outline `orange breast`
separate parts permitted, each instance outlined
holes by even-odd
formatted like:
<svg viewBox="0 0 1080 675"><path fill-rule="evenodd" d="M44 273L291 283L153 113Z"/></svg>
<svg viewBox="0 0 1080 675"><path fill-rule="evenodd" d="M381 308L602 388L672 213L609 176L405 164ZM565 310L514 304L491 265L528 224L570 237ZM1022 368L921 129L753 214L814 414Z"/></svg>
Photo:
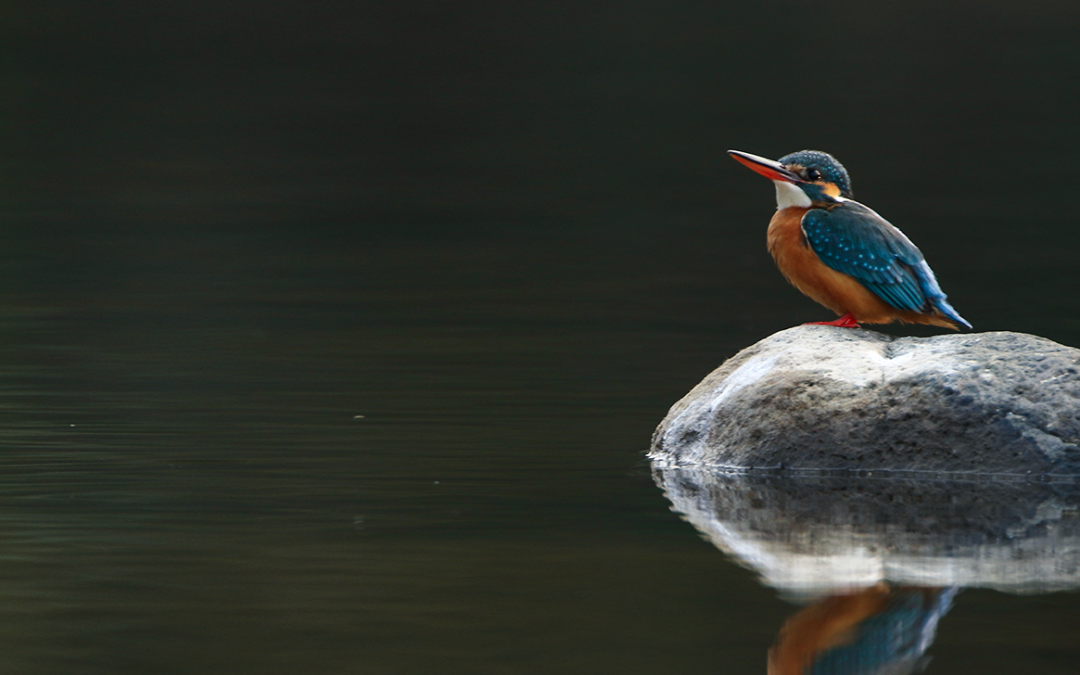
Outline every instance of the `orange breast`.
<svg viewBox="0 0 1080 675"><path fill-rule="evenodd" d="M887 304L851 276L834 270L823 263L806 241L801 228L801 219L809 209L801 207L790 207L776 211L770 223L767 236L768 248L782 274L804 294L839 315L851 314L858 323L887 323L895 321L930 324L953 327L951 323L938 316L897 309Z"/></svg>
<svg viewBox="0 0 1080 675"><path fill-rule="evenodd" d="M789 619L781 629L776 644L769 650L767 675L803 675L819 656L836 647L849 643L855 637L858 626L868 618L881 612L888 605L889 589L884 583L873 587L849 594L828 597L811 605Z"/></svg>

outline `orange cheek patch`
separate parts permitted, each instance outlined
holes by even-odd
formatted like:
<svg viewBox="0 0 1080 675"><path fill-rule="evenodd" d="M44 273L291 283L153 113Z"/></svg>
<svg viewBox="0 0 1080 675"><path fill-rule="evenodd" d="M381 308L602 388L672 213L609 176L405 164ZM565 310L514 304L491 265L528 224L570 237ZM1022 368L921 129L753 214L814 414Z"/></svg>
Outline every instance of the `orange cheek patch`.
<svg viewBox="0 0 1080 675"><path fill-rule="evenodd" d="M834 183L823 181L818 181L813 184L822 186L823 192L828 196L835 198L841 196L841 189Z"/></svg>

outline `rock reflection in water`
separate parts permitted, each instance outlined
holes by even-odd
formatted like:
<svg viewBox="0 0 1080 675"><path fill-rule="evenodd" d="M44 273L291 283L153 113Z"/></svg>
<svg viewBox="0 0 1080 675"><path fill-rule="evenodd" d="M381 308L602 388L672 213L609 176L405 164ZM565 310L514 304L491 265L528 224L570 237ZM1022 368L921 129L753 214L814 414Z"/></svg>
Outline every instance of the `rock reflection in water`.
<svg viewBox="0 0 1080 675"><path fill-rule="evenodd" d="M907 480L891 478L802 478L727 474L687 468L654 468L654 477L676 509L716 546L759 574L764 582L788 596L818 596L846 588L867 588L881 581L927 587L976 586L1010 592L1043 592L1080 587L1080 490L1076 484Z"/></svg>
<svg viewBox="0 0 1080 675"><path fill-rule="evenodd" d="M870 477L804 477L733 474L693 468L655 466L653 477L677 510L714 544L787 598L810 604L785 623L769 656L769 675L900 674L920 670L938 622L961 587L983 587L1010 593L1040 593L1080 587L1080 487L1075 483L941 481Z"/></svg>

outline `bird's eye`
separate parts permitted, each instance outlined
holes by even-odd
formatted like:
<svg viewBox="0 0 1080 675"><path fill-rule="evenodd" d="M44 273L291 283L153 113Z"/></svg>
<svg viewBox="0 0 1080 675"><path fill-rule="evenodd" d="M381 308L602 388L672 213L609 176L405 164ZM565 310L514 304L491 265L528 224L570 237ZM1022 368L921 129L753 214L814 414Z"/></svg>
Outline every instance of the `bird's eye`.
<svg viewBox="0 0 1080 675"><path fill-rule="evenodd" d="M812 168L807 170L806 175L809 180L814 181L818 180L822 176L818 170Z"/></svg>

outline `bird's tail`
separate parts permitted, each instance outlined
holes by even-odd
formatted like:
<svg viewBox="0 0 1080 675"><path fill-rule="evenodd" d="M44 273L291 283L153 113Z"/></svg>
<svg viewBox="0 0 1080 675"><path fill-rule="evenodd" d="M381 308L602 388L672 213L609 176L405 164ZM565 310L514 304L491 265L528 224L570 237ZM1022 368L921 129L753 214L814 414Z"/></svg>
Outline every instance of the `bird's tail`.
<svg viewBox="0 0 1080 675"><path fill-rule="evenodd" d="M932 303L937 310L945 317L949 320L967 329L972 329L972 325L958 314L954 308L947 302L944 296L933 299Z"/></svg>
<svg viewBox="0 0 1080 675"><path fill-rule="evenodd" d="M917 277L922 291L930 305L945 318L963 328L972 329L972 325L960 316L956 310L947 302L945 293L941 289L932 270L923 259L916 264L912 266Z"/></svg>

